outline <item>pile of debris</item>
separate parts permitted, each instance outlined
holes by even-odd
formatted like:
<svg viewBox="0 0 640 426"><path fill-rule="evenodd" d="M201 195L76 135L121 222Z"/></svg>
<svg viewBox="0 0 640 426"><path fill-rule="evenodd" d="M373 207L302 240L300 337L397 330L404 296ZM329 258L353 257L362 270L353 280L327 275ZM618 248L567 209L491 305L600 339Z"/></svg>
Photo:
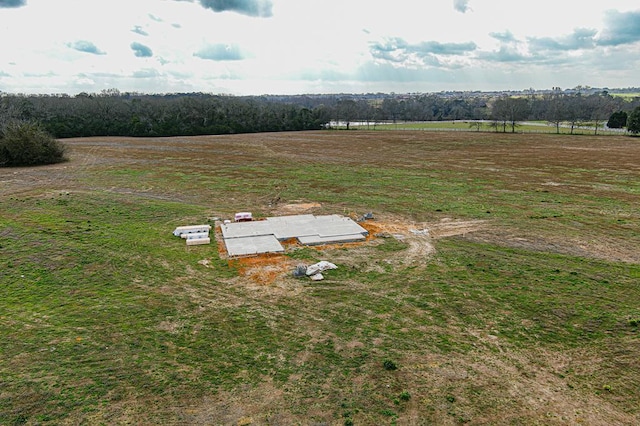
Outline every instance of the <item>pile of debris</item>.
<svg viewBox="0 0 640 426"><path fill-rule="evenodd" d="M179 226L173 231L173 235L180 237L186 240L186 245L188 246L195 245L210 244L210 240L209 233L211 226L207 224L205 225L201 225Z"/></svg>
<svg viewBox="0 0 640 426"><path fill-rule="evenodd" d="M322 272L333 269L337 269L336 265L327 261L321 261L317 263L309 266L303 264L297 265L292 275L297 278L308 277L313 281L319 281L324 279Z"/></svg>

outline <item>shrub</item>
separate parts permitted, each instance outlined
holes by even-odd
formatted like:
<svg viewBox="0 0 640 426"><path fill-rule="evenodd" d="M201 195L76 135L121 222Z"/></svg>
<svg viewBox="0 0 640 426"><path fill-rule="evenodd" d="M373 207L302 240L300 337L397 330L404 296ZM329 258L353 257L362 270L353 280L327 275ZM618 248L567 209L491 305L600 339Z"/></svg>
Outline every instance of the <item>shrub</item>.
<svg viewBox="0 0 640 426"><path fill-rule="evenodd" d="M42 129L37 123L22 121L12 121L0 128L0 166L28 166L58 163L66 160L65 155L65 146Z"/></svg>
<svg viewBox="0 0 640 426"><path fill-rule="evenodd" d="M390 360L386 360L383 362L383 366L385 370L389 370L390 371L398 369L396 363Z"/></svg>
<svg viewBox="0 0 640 426"><path fill-rule="evenodd" d="M407 402L408 401L411 399L411 396L409 392L408 391L404 391L399 395L400 400Z"/></svg>
<svg viewBox="0 0 640 426"><path fill-rule="evenodd" d="M383 409L381 412L382 415L390 417L397 417L397 415L393 410L387 409Z"/></svg>
<svg viewBox="0 0 640 426"><path fill-rule="evenodd" d="M627 112L623 111L618 111L611 114L607 123L607 127L620 129L625 127L627 123L628 116Z"/></svg>
<svg viewBox="0 0 640 426"><path fill-rule="evenodd" d="M627 122L627 128L628 132L634 135L640 135L640 106L638 106L628 115Z"/></svg>

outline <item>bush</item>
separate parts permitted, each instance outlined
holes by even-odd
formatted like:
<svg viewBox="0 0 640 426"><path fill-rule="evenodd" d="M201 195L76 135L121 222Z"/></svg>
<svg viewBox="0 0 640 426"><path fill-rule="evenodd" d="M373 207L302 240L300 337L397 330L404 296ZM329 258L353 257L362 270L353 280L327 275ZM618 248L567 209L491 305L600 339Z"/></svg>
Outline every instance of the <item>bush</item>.
<svg viewBox="0 0 640 426"><path fill-rule="evenodd" d="M0 128L0 166L28 166L58 163L66 160L65 155L65 146L60 142L55 139L45 131L37 123L22 121L13 121L6 124Z"/></svg>
<svg viewBox="0 0 640 426"><path fill-rule="evenodd" d="M394 362L390 360L386 360L383 362L383 366L385 370L392 371L397 369L398 368L395 362Z"/></svg>
<svg viewBox="0 0 640 426"><path fill-rule="evenodd" d="M627 112L623 111L618 111L611 114L607 123L607 128L613 128L620 129L625 127L627 123L628 116Z"/></svg>
<svg viewBox="0 0 640 426"><path fill-rule="evenodd" d="M634 135L640 134L640 106L634 109L628 116L627 123L627 128L628 132Z"/></svg>

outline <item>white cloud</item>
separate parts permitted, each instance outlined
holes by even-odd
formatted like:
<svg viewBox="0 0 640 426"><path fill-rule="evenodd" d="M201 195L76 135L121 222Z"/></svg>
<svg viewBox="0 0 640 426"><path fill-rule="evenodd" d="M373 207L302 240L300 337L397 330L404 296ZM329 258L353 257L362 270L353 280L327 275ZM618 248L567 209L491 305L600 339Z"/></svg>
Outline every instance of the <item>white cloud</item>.
<svg viewBox="0 0 640 426"><path fill-rule="evenodd" d="M434 2L398 0L386 7L363 0L183 0L120 0L83 2L68 0L30 0L20 7L7 7L9 0L0 9L0 39L7 40L0 51L0 91L48 93L54 91L75 92L113 88L152 92L195 91L247 94L352 91L437 91L447 88L465 90L510 88L567 86L566 82L613 87L638 85L631 65L640 62L640 8L632 0L610 0L606 4L577 7L572 3L547 0L513 6L513 0Z"/></svg>
<svg viewBox="0 0 640 426"><path fill-rule="evenodd" d="M469 9L469 0L453 0L455 10L462 13L466 13Z"/></svg>
<svg viewBox="0 0 640 426"><path fill-rule="evenodd" d="M75 50L82 52L98 55L102 55L107 54L99 49L96 45L89 41L85 40L78 40L78 41L67 43L67 46Z"/></svg>
<svg viewBox="0 0 640 426"><path fill-rule="evenodd" d="M26 0L0 0L0 8L16 8L21 7L26 5Z"/></svg>

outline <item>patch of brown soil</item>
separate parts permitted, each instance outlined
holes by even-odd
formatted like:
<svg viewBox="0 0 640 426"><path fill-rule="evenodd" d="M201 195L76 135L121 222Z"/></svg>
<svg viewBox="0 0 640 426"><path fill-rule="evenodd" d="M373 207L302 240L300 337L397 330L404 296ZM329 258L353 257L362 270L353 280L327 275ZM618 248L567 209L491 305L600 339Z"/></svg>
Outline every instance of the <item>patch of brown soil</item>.
<svg viewBox="0 0 640 426"><path fill-rule="evenodd" d="M157 326L158 330L167 332L171 334L178 334L180 331L184 326L184 322L182 321L163 321Z"/></svg>
<svg viewBox="0 0 640 426"><path fill-rule="evenodd" d="M375 235L391 236L407 244L407 250L402 252L401 263L405 265L411 265L419 263L435 253L435 249L433 245L433 240L459 235L464 235L481 230L486 225L486 221L478 220L454 220L446 217L438 222L413 223L403 218L397 217L386 217L372 222L365 222L363 226L369 226L371 232Z"/></svg>
<svg viewBox="0 0 640 426"><path fill-rule="evenodd" d="M246 277L254 283L261 285L271 285L279 278L289 273L295 265L294 261L286 256L278 254L266 254L257 256L233 259L228 260L230 266L238 270L240 274Z"/></svg>
<svg viewBox="0 0 640 426"><path fill-rule="evenodd" d="M417 223L409 221L406 218L385 216L372 221L365 221L360 224L374 234L380 234L384 233L399 237L409 238L413 236L428 236L434 239L449 237L459 235L463 235L481 230L486 226L487 220L459 220L448 218L444 218L437 222L427 222Z"/></svg>
<svg viewBox="0 0 640 426"><path fill-rule="evenodd" d="M463 236L470 233L478 231L486 227L487 221L483 220L455 220L448 218L442 218L439 222L426 224L426 228L428 231L430 236L435 239L461 235Z"/></svg>
<svg viewBox="0 0 640 426"><path fill-rule="evenodd" d="M275 212L276 215L291 215L295 214L308 213L313 210L317 210L323 206L319 203L313 202L300 202L298 203L294 203L279 205Z"/></svg>
<svg viewBox="0 0 640 426"><path fill-rule="evenodd" d="M541 235L537 233L522 231L517 234L508 229L493 227L483 227L480 232L466 235L467 239L482 243L494 244L532 251L552 252L568 255L631 263L640 263L640 253L632 241L617 240L594 230L588 229L576 235Z"/></svg>
<svg viewBox="0 0 640 426"><path fill-rule="evenodd" d="M206 397L198 401L193 401L189 406L176 408L176 417L184 420L184 424L203 425L242 425L251 424L258 425L281 424L297 424L301 419L287 412L287 402L282 389L274 385L269 378L261 384L253 387L242 385L238 391L230 392L220 392L214 397Z"/></svg>

